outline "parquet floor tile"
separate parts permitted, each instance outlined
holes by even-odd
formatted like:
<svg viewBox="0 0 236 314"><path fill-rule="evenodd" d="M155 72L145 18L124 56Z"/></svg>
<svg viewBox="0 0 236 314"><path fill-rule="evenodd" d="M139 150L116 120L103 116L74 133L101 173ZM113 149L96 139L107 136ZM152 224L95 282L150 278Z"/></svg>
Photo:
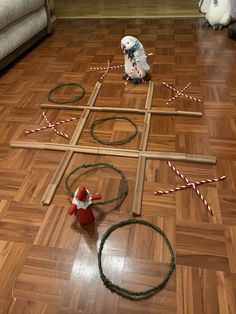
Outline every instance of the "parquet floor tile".
<svg viewBox="0 0 236 314"><path fill-rule="evenodd" d="M176 253L177 263L180 265L197 266L201 268L212 269L224 271L229 271L229 264L225 240L224 232L224 228L222 225L218 225L207 223L178 223L176 226Z"/></svg>
<svg viewBox="0 0 236 314"><path fill-rule="evenodd" d="M207 313L234 313L236 306L235 299L234 280L233 275L231 275L227 272L217 271L186 266L177 266L176 274L177 278L177 313Z"/></svg>

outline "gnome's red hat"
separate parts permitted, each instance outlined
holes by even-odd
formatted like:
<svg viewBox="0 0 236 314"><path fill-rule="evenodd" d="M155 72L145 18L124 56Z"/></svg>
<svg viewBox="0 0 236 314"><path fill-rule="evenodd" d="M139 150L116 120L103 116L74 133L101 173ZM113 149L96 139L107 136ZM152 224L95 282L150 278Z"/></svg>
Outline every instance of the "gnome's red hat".
<svg viewBox="0 0 236 314"><path fill-rule="evenodd" d="M88 193L85 187L80 187L79 186L78 191L76 196L78 200L84 202L86 200Z"/></svg>

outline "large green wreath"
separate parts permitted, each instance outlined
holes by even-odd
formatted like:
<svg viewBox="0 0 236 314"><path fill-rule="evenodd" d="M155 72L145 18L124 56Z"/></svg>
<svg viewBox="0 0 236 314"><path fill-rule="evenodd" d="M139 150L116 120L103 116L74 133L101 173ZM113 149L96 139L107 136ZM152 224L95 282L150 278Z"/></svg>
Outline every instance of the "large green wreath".
<svg viewBox="0 0 236 314"><path fill-rule="evenodd" d="M79 101L84 96L85 92L84 87L79 83L72 82L70 83L61 83L57 85L48 92L48 96L47 96L49 101L56 104L60 104L73 103ZM71 98L67 100L56 100L52 98L52 94L57 90L65 86L73 86L80 87L81 91L79 96L75 96L74 98Z"/></svg>
<svg viewBox="0 0 236 314"><path fill-rule="evenodd" d="M125 116L113 116L115 117L110 117L96 120L91 124L90 129L90 133L93 138L100 143L106 145L120 145L125 144L132 140L138 133L138 129L136 124L129 118ZM109 120L116 120L114 119L126 120L130 122L134 128L134 132L126 138L121 140L113 141L106 141L99 138L94 132L95 127L99 124Z"/></svg>
<svg viewBox="0 0 236 314"><path fill-rule="evenodd" d="M96 163L94 164L84 164L76 168L71 172L69 174L66 178L66 182L65 182L67 190L72 198L74 195L74 193L71 188L69 184L69 180L72 175L79 170L85 168L85 169L90 168L94 169L99 168L105 167L110 168L117 172L121 176L123 183L123 189L121 193L118 197L108 200L101 201L97 202L93 202L93 205L97 206L98 205L103 205L112 203L116 201L120 201L119 202L116 206L120 205L128 192L128 181L126 177L122 171L118 168L108 163Z"/></svg>
<svg viewBox="0 0 236 314"><path fill-rule="evenodd" d="M151 296L162 289L166 284L175 268L175 264L174 253L170 243L166 235L163 230L153 224L149 222L144 220L140 220L130 219L131 220L122 221L118 223L113 225L106 231L102 237L98 253L98 266L100 275L103 282L109 289L117 293L122 296L127 298L136 300L146 298ZM150 227L156 231L161 234L165 241L169 250L171 257L169 266L169 270L164 279L157 285L150 289L143 291L134 291L124 288L123 288L116 284L111 281L104 273L102 266L102 253L104 246L106 240L113 231L119 228L129 224L142 224Z"/></svg>

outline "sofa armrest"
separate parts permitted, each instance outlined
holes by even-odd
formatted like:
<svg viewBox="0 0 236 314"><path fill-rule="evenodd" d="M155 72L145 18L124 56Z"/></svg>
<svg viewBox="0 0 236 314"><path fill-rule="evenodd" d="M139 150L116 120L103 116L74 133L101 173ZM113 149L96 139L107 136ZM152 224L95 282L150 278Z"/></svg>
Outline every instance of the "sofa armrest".
<svg viewBox="0 0 236 314"><path fill-rule="evenodd" d="M45 3L44 4L47 16L48 21L47 24L47 33L50 34L52 33L52 25L50 11L48 0L45 0Z"/></svg>

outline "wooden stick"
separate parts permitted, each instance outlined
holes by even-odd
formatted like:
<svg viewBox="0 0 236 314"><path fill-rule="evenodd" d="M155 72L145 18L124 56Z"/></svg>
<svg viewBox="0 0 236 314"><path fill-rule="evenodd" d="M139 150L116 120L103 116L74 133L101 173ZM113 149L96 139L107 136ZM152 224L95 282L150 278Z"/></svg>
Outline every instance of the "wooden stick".
<svg viewBox="0 0 236 314"><path fill-rule="evenodd" d="M141 151L137 150L130 150L110 148L102 148L87 146L72 145L68 144L63 144L44 142L36 142L16 141L12 141L10 144L11 147L20 148L24 148L39 149L57 151L64 151L69 150L80 153L97 154L105 155L122 156L138 158L140 156L146 157L148 159L173 160L181 161L202 163L209 164L216 164L216 157L201 155L196 155L180 153L170 152Z"/></svg>
<svg viewBox="0 0 236 314"><path fill-rule="evenodd" d="M150 128L150 122L151 114L148 113L148 122L144 124L144 129L141 140L139 148L141 151L145 151L147 147L148 140Z"/></svg>
<svg viewBox="0 0 236 314"><path fill-rule="evenodd" d="M134 216L139 216L141 215L142 205L143 192L144 180L145 172L146 158L142 156L140 157L139 157L137 173L135 187L134 194L133 207L132 211Z"/></svg>
<svg viewBox="0 0 236 314"><path fill-rule="evenodd" d="M94 104L96 99L101 87L101 83L97 81L95 85L95 87L91 96L87 104L87 106L92 107Z"/></svg>
<svg viewBox="0 0 236 314"><path fill-rule="evenodd" d="M42 200L43 204L48 205L50 204L58 186L70 161L74 151L67 148L65 153L47 189L44 195ZM90 108L94 105L96 98L99 92L101 85L100 81L99 83L98 81L95 85L94 89L87 104L88 108L84 110L79 120L75 130L71 139L69 145L75 145L80 137L81 135L88 116L90 112Z"/></svg>
<svg viewBox="0 0 236 314"><path fill-rule="evenodd" d="M73 154L73 151L69 150L67 150L64 155L51 181L46 190L42 199L43 204L48 205L50 204L52 199L59 184L70 161Z"/></svg>
<svg viewBox="0 0 236 314"><path fill-rule="evenodd" d="M181 111L168 111L154 110L150 110L151 113L156 115L160 115L175 116L180 116L197 117L202 117L202 113L200 112Z"/></svg>
<svg viewBox="0 0 236 314"><path fill-rule="evenodd" d="M34 142L16 141L12 141L10 144L11 147L19 148L40 149L44 150L61 151L70 151L78 153L84 153L93 154L104 155L121 156L138 158L139 156L139 151L137 150L127 150L123 149L107 148L103 148L88 146L81 146L77 145L53 143L45 142Z"/></svg>
<svg viewBox="0 0 236 314"><path fill-rule="evenodd" d="M151 111L147 111L145 112L144 123L144 128L140 144L139 149L143 151L146 150L148 141L149 133L150 129ZM154 83L151 81L149 81L149 85L147 97L145 107L146 110L150 110L151 108L152 101L154 88Z"/></svg>
<svg viewBox="0 0 236 314"><path fill-rule="evenodd" d="M149 84L147 96L145 105L145 109L149 110L151 109L152 99L153 97L154 83L153 81L149 81Z"/></svg>
<svg viewBox="0 0 236 314"><path fill-rule="evenodd" d="M96 154L103 155L121 156L133 158L138 158L139 154L139 152L135 150L126 150L120 149L102 148L98 148L98 153Z"/></svg>
<svg viewBox="0 0 236 314"><path fill-rule="evenodd" d="M144 156L149 159L171 160L182 161L190 162L194 162L208 164L216 164L216 157L209 156L203 155L197 155L180 153L170 152L158 152L148 151L144 151L139 153L141 154L139 155Z"/></svg>
<svg viewBox="0 0 236 314"><path fill-rule="evenodd" d="M70 143L71 144L73 145L77 143L78 140L82 133L84 125L85 125L88 115L89 115L89 110L87 109L85 109L88 113L85 117L83 116L81 116L79 121L74 132L72 137Z"/></svg>
<svg viewBox="0 0 236 314"><path fill-rule="evenodd" d="M136 181L134 193L133 207L132 211L134 216L141 216L142 206L143 191L144 181L145 171L146 159L144 156L139 156L138 167ZM151 112L146 111L151 109L153 95L154 87L154 83L151 81L149 81L149 85L148 90L145 106L146 112L145 111L144 124L144 128L140 144L139 149L143 151L146 150L150 128Z"/></svg>
<svg viewBox="0 0 236 314"><path fill-rule="evenodd" d="M202 117L202 113L200 112L180 111L174 111L151 109L152 110L133 108L128 108L98 107L94 107L90 108L91 111L106 112L120 112L135 113L139 114L146 113L147 111L153 114L158 115L182 116ZM78 106L64 105L42 104L40 107L43 109L52 109L71 110L82 111L82 110L87 108L87 106Z"/></svg>

